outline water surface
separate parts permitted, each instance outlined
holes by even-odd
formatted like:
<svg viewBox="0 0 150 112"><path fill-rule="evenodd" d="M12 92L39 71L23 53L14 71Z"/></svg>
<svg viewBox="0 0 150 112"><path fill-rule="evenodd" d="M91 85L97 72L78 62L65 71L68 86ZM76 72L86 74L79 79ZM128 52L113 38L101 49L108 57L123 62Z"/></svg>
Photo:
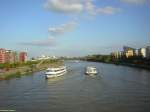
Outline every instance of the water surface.
<svg viewBox="0 0 150 112"><path fill-rule="evenodd" d="M0 81L0 110L4 109L8 109L15 110L18 112L78 112L150 112L150 71L122 66L92 62L82 62L76 63L69 60L66 64L69 70L68 73L61 77L46 80L44 76L44 71L33 74L35 75L26 76L19 78L4 81ZM85 67L90 65L95 66L99 69L99 74L95 77L91 77L84 74Z"/></svg>

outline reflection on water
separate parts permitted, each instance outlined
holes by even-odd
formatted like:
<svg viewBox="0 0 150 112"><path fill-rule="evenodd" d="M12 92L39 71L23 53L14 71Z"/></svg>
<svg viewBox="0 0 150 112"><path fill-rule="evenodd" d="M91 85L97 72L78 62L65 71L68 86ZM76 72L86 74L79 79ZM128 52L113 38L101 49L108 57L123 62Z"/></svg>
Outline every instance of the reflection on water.
<svg viewBox="0 0 150 112"><path fill-rule="evenodd" d="M59 82L60 81L64 80L66 78L63 76L59 76L61 77L53 78L48 78L50 79L45 78L46 82L49 84L55 84Z"/></svg>
<svg viewBox="0 0 150 112"><path fill-rule="evenodd" d="M16 110L19 112L61 112L115 112L150 112L150 71L122 66L118 66L106 64L91 62L75 62L67 61L66 64L68 68L68 72L63 76L56 78L49 79L45 79L44 71L35 74L30 76L26 76L18 79L13 79L6 81L0 81L0 109L7 109ZM95 66L99 70L99 74L93 77L85 75L85 66Z"/></svg>

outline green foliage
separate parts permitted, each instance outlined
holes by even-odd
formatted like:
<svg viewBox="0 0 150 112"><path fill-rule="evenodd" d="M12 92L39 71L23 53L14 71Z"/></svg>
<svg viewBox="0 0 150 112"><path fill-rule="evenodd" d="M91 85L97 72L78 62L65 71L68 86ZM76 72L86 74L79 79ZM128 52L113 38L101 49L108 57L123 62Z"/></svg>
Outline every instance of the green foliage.
<svg viewBox="0 0 150 112"><path fill-rule="evenodd" d="M61 61L58 59L49 59L42 62L45 64L50 63L56 63Z"/></svg>
<svg viewBox="0 0 150 112"><path fill-rule="evenodd" d="M23 66L36 64L40 62L38 61L28 61L24 63L19 63L19 62L11 64L9 63L0 64L0 69L9 68L15 68Z"/></svg>
<svg viewBox="0 0 150 112"><path fill-rule="evenodd" d="M52 64L56 64L57 65L63 61L59 60L40 60L38 61L28 61L24 63L18 63L10 64L8 63L0 64L0 69L4 69L5 71L0 77L0 79L10 79L16 77L18 78L19 77L23 76L24 74L28 74L28 75L33 72L40 70L41 70L47 66ZM46 65L46 66L42 66L37 68L37 67L36 65L40 63L44 65ZM14 71L19 70L16 72Z"/></svg>
<svg viewBox="0 0 150 112"><path fill-rule="evenodd" d="M15 72L17 73L9 74L5 75L5 79L10 79L16 77L16 78L20 78L21 76L21 72L19 71Z"/></svg>
<svg viewBox="0 0 150 112"><path fill-rule="evenodd" d="M85 60L94 61L102 62L109 63L111 62L111 56L109 55L90 55L86 57L85 56Z"/></svg>

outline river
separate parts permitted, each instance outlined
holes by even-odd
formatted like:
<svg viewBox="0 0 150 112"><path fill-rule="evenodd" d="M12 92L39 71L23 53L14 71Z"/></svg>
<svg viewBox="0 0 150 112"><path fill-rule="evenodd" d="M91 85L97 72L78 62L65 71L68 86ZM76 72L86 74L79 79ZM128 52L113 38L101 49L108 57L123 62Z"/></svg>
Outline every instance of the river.
<svg viewBox="0 0 150 112"><path fill-rule="evenodd" d="M133 68L122 66L116 66L116 65L91 62L82 61L77 63L72 61L65 62L68 69L68 73L63 76L58 78L49 79L45 79L44 71L36 73L32 75L24 76L20 78L17 78L9 80L0 81L0 110L14 110L17 112L150 112L150 71L142 69ZM98 75L94 77L91 77L84 74L85 67L90 65L96 66L99 71Z"/></svg>

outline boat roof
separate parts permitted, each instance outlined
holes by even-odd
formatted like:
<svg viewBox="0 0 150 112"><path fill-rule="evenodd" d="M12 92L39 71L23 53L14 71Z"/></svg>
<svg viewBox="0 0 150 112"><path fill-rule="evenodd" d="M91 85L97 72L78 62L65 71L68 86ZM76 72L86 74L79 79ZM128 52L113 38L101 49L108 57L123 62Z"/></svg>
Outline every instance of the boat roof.
<svg viewBox="0 0 150 112"><path fill-rule="evenodd" d="M67 67L65 66L61 66L59 67L50 67L46 70L54 70L65 69Z"/></svg>
<svg viewBox="0 0 150 112"><path fill-rule="evenodd" d="M94 66L87 66L87 68L97 68Z"/></svg>
<svg viewBox="0 0 150 112"><path fill-rule="evenodd" d="M89 69L96 69L96 67L92 66L89 66L85 68Z"/></svg>

